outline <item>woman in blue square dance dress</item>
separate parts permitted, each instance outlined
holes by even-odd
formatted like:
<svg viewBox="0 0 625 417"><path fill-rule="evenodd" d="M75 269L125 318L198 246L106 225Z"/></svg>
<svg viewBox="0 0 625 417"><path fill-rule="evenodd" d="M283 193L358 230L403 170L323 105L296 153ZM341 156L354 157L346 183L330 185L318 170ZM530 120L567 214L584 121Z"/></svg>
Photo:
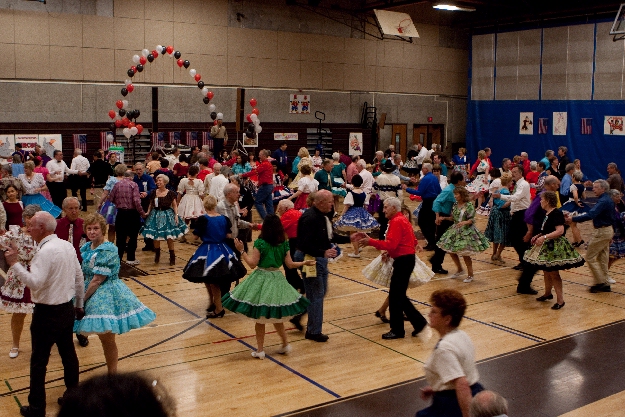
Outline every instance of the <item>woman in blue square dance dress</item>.
<svg viewBox="0 0 625 417"><path fill-rule="evenodd" d="M156 319L156 315L140 301L119 277L120 262L116 246L110 242L104 242L104 236L106 225L106 221L100 214L94 213L87 216L84 221L85 232L90 240L81 247L82 263L82 268L85 280L85 316L80 320L76 320L74 326L74 333L83 335L98 334L103 348L109 375L117 373L118 353L115 336L147 325Z"/></svg>
<svg viewBox="0 0 625 417"><path fill-rule="evenodd" d="M501 257L501 255L506 246L511 246L509 232L511 216L510 211L510 203L499 199L493 199L492 206L485 231L484 233L488 240L493 243L493 253L491 260L500 262L504 262ZM511 174L507 172L502 174L500 178L494 180L491 185L496 184L495 187L490 187L491 193L499 193L505 195L510 195L508 187L512 180ZM493 170L493 172L498 172L498 170Z"/></svg>
<svg viewBox="0 0 625 417"><path fill-rule="evenodd" d="M486 237L474 226L475 209L473 205L469 200L469 192L464 188L456 187L453 192L457 202L453 205L451 217L441 219L454 220L454 225L447 230L441 237L437 244L440 248L449 253L457 268L457 272L451 278L458 278L464 273L458 256L462 256L467 268L467 277L462 281L469 284L473 279L473 274L472 261L471 257L488 249L490 244Z"/></svg>
<svg viewBox="0 0 625 417"><path fill-rule="evenodd" d="M252 352L252 356L259 359L264 359L265 355L264 348L265 324L272 322L282 341L282 345L276 353L287 354L291 351L291 347L288 343L284 322L296 316L305 312L310 302L305 298L287 282L286 277L279 269L284 262L288 268L298 268L305 265L310 266L316 264L314 260L295 262L291 259L288 240L279 217L272 214L265 217L260 236L254 243L254 247L249 255L244 250L243 244L240 240L234 239L237 250L241 251L243 260L252 268L259 267L222 299L223 306L231 311L248 317L256 322L255 329L257 344L257 350Z"/></svg>
<svg viewBox="0 0 625 417"><path fill-rule="evenodd" d="M177 196L175 192L166 188L169 182L169 178L165 174L161 174L156 177L156 183L157 189L153 190L149 196L149 207L145 224L141 230L141 234L146 238L153 239L155 256L154 262L159 264L161 251L160 246L160 241L166 241L170 255L170 266L175 265L175 257L174 240L185 235L188 229L182 217L178 216L178 207L176 201Z"/></svg>
<svg viewBox="0 0 625 417"><path fill-rule="evenodd" d="M340 218L333 224L339 233L346 233L351 235L354 232L363 232L367 233L379 229L380 225L370 213L364 207L364 203L367 195L361 188L364 179L359 175L355 175L352 180L353 189L349 191L343 202L343 211ZM359 246L357 241L351 241L354 248L354 253L347 256L359 258Z"/></svg>
<svg viewBox="0 0 625 417"><path fill-rule="evenodd" d="M564 305L562 280L558 271L578 267L583 265L585 261L582 257L569 242L564 235L565 218L563 213L556 208L558 200L556 193L552 191L542 191L540 205L546 212L541 228L540 234L533 237L531 242L533 246L525 252L523 260L537 268L544 271L545 293L536 300L544 301L553 299L552 286L556 289L557 301L551 309L560 310Z"/></svg>
<svg viewBox="0 0 625 417"><path fill-rule="evenodd" d="M24 165L24 173L18 175L18 178L21 182L23 187L24 193L22 197L22 201L26 207L31 204L36 204L40 206L43 211L47 211L56 218L60 216L62 210L44 197L41 192L47 190L46 182L42 174L33 172L35 167L33 161L27 161Z"/></svg>
<svg viewBox="0 0 625 417"><path fill-rule="evenodd" d="M233 282L237 278L233 273L232 269L236 262L240 262L233 250L226 242L226 238L231 238L231 229L232 225L229 219L216 211L217 200L213 195L207 195L203 201L203 206L207 213L196 219L193 234L201 239L202 243L188 262L183 271L183 278L193 283L204 283L207 289L209 298L209 305L206 318L222 318L225 314L225 310L222 306L220 284Z"/></svg>

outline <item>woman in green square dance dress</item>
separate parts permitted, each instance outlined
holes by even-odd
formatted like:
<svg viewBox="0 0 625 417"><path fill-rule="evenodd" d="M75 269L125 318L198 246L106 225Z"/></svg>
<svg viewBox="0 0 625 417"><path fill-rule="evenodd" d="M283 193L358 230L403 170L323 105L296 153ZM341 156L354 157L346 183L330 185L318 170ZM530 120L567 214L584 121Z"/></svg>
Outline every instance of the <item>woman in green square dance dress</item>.
<svg viewBox="0 0 625 417"><path fill-rule="evenodd" d="M310 266L315 264L314 260L299 262L292 261L289 250L289 244L279 217L273 214L265 217L259 238L254 243L254 247L249 255L245 252L243 242L235 238L235 246L242 254L242 259L252 268L259 267L229 293L222 298L222 303L224 307L236 313L244 315L256 321L255 330L258 345L257 350L252 352L253 357L261 359L265 357L264 347L265 327L266 323L272 323L282 340L282 346L276 353L287 354L291 351L291 347L288 343L284 322L297 315L305 312L310 302L294 289L287 281L284 275L279 269L284 262L288 268L298 268L305 265Z"/></svg>
<svg viewBox="0 0 625 417"><path fill-rule="evenodd" d="M469 284L473 279L473 270L471 257L488 249L490 244L486 237L474 226L475 209L472 203L469 202L469 193L465 188L457 187L453 191L456 202L453 207L451 217L441 219L454 220L454 225L447 230L441 237L437 244L440 248L449 253L457 268L457 272L451 278L458 278L464 273L458 256L462 256L467 268L468 276L462 281Z"/></svg>
<svg viewBox="0 0 625 417"><path fill-rule="evenodd" d="M82 263L82 268L85 279L85 316L80 320L76 320L73 329L76 334L98 334L103 348L109 375L117 373L118 351L115 339L115 334L122 334L134 329L146 326L156 318L155 314L141 302L119 277L120 262L116 246L110 242L104 242L104 236L106 229L106 221L100 214L94 213L87 216L84 221L85 232L90 240L81 247Z"/></svg>

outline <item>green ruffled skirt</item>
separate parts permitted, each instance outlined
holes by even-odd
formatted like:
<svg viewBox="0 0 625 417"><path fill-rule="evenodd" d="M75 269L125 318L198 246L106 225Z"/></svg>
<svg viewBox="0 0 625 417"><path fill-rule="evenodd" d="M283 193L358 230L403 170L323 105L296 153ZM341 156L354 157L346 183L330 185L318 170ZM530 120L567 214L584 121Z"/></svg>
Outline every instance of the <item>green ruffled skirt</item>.
<svg viewBox="0 0 625 417"><path fill-rule="evenodd" d="M305 312L310 302L295 290L287 281L281 271L258 268L230 292L222 296L222 303L225 308L231 311L248 317L259 323L279 323L284 322L297 315Z"/></svg>
<svg viewBox="0 0 625 417"><path fill-rule="evenodd" d="M578 253L563 235L553 240L553 247L551 250L548 244L544 243L539 246L536 245L526 251L523 260L542 270L549 271L554 271L575 268L583 265L585 261L582 256Z"/></svg>

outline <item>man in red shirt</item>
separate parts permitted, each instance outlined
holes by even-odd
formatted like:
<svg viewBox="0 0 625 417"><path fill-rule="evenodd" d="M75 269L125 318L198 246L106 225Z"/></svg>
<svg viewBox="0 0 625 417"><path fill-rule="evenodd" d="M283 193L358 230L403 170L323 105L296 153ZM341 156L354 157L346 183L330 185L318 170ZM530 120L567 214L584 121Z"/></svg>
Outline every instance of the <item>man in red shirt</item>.
<svg viewBox="0 0 625 417"><path fill-rule="evenodd" d="M259 153L260 164L258 164L256 169L251 171L257 173L258 177L258 187L255 200L255 206L261 218L264 219L267 214L274 214L273 201L273 165L267 160L270 154L268 150L263 149Z"/></svg>
<svg viewBox="0 0 625 417"><path fill-rule="evenodd" d="M414 328L413 336L427 329L427 321L416 309L406 294L410 276L415 266L415 247L420 251L422 250L415 238L412 226L406 217L401 214L401 203L398 198L392 197L384 200L384 214L389 221L385 240L371 239L368 235L359 241L361 246L371 245L379 250L385 250L388 256L394 260L389 292L390 331L382 335L382 339L391 339L404 338L405 335L403 313L407 316Z"/></svg>

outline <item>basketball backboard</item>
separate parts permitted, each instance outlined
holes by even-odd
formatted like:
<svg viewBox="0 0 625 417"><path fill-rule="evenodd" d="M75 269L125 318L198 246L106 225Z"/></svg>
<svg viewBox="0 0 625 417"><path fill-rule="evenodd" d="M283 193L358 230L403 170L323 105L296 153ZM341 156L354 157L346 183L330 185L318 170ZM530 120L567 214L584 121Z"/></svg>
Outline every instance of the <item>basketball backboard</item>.
<svg viewBox="0 0 625 417"><path fill-rule="evenodd" d="M387 36L394 36L406 39L407 38L419 38L419 35L410 16L405 13L382 10L374 10L375 16L382 35Z"/></svg>
<svg viewBox="0 0 625 417"><path fill-rule="evenodd" d="M625 3L620 5L618 12L616 16L609 35L614 35L614 41L616 41L625 38Z"/></svg>

